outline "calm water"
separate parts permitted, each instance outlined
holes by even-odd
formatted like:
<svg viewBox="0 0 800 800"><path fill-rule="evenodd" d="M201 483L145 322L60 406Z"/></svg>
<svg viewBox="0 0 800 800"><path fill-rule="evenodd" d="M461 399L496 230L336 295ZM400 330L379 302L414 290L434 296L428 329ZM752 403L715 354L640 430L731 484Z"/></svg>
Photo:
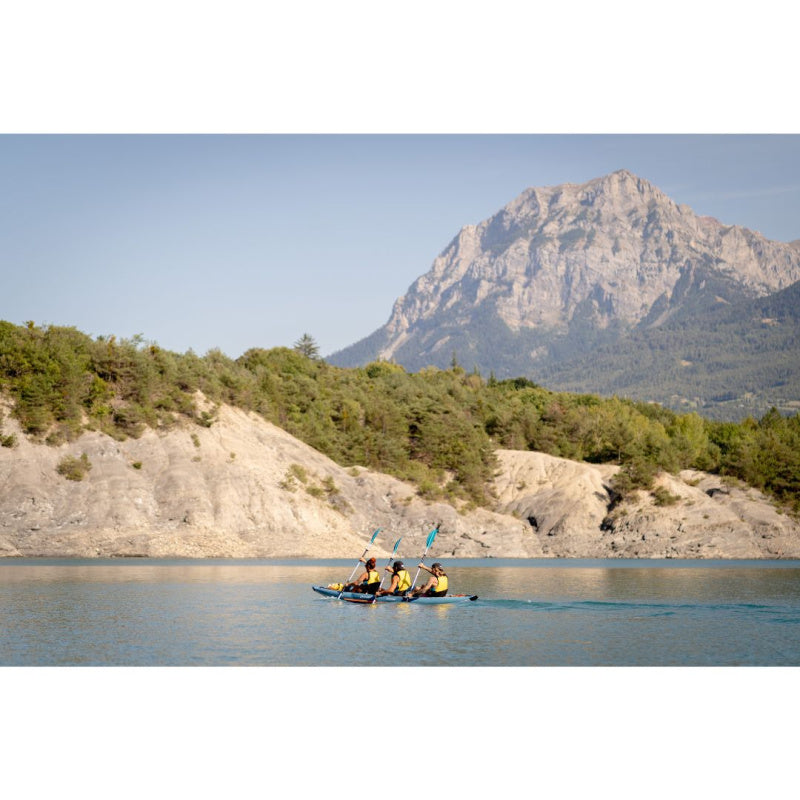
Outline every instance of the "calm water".
<svg viewBox="0 0 800 800"><path fill-rule="evenodd" d="M355 605L321 597L309 587L347 578L355 561L176 561L158 560L0 561L0 665L185 666L259 665L264 666L436 666L705 665L800 666L800 562L555 561L551 560L450 560L446 562L453 592L480 595L480 600L463 606Z"/></svg>

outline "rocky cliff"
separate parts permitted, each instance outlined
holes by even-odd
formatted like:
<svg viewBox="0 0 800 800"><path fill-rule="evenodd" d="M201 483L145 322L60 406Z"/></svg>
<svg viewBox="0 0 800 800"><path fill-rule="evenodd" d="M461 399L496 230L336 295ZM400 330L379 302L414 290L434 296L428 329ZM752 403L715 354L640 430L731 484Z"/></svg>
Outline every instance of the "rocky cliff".
<svg viewBox="0 0 800 800"><path fill-rule="evenodd" d="M410 560L422 552L427 534L435 522L442 522L434 557L623 557L727 558L800 557L800 527L755 491L723 485L713 477L694 472L660 478L670 505L659 505L655 495L643 492L633 501L617 505L606 483L614 467L599 467L529 452L499 451L496 481L497 509L460 512L445 503L425 503L408 484L357 466L344 468L255 415L223 406L212 428L187 424L168 433L145 432L141 438L120 442L98 433L87 433L71 444L53 447L26 440L13 419L5 420L5 433L16 435L16 447L0 447L0 555L8 557L171 557L352 558L360 553L374 528L383 528L372 554L387 557L396 538L403 537L399 555ZM67 455L77 459L85 453L89 468L82 480L69 480L57 471Z"/></svg>
<svg viewBox="0 0 800 800"><path fill-rule="evenodd" d="M491 306L510 329L531 328L567 329L577 316L601 330L616 321L634 325L647 318L652 326L664 321L691 289L702 291L702 277L712 272L754 295L767 295L800 280L800 256L791 245L769 241L759 234L737 226L727 226L710 217L697 217L688 206L678 205L650 183L623 170L581 185L567 184L561 186L527 190L490 219L476 226L467 225L434 263L430 271L415 282L408 294L397 301L387 327L388 343L377 355L389 360L417 325L447 310L467 315L480 306Z"/></svg>

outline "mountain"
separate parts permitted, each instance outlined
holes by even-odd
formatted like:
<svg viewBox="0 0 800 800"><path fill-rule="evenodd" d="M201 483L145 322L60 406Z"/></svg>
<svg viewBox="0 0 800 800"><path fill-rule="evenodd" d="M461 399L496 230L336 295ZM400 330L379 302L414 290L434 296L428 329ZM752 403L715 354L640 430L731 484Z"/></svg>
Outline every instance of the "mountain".
<svg viewBox="0 0 800 800"><path fill-rule="evenodd" d="M770 241L757 232L696 215L689 207L677 204L655 186L623 169L587 183L528 189L493 216L478 225L466 225L423 275L396 301L389 321L368 337L326 359L336 366L359 366L374 360L393 360L413 372L429 365L445 368L456 358L462 366L501 378L525 376L547 384L549 388L588 392L618 392L680 408L688 406L734 415L800 397L794 388L800 380L800 365L792 364L785 350L797 342L797 315L761 315L758 303L774 295L778 306L786 303L776 294L786 290L800 295L800 289L790 288L800 280L800 244ZM744 355L743 349L754 334L759 339L758 348ZM676 383L664 378L666 373L694 379ZM713 335L724 328L731 336ZM727 367L716 369L721 358Z"/></svg>

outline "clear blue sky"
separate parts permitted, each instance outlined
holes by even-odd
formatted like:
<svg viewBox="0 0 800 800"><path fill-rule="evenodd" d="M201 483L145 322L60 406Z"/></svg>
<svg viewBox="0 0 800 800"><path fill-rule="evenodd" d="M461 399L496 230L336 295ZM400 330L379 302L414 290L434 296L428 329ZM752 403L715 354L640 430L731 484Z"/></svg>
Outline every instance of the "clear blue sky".
<svg viewBox="0 0 800 800"><path fill-rule="evenodd" d="M168 349L201 353L216 347L235 358L251 347L291 346L305 331L313 335L325 355L355 342L387 321L394 301L420 276L463 225L483 221L527 187L585 181L624 167L655 184L675 200L726 223L747 226L781 242L800 238L800 136L692 135L7 135L0 137L0 319L75 326L88 334L142 335Z"/></svg>

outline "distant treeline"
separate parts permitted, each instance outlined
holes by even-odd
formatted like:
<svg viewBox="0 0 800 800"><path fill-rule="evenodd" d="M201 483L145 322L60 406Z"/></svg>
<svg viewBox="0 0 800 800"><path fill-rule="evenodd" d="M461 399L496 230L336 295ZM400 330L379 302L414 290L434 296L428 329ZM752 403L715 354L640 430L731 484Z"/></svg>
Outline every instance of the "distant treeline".
<svg viewBox="0 0 800 800"><path fill-rule="evenodd" d="M523 378L501 381L466 372L454 362L450 369L427 368L411 374L393 363L375 362L361 368L338 368L302 353L302 348L251 349L236 361L215 350L203 356L172 353L140 339L92 338L70 327L17 326L0 320L0 392L13 401L13 412L27 434L53 444L75 439L84 430L100 430L115 438L138 437L147 426L165 430L187 417L202 425L213 425L214 414L198 410L196 392L215 402L254 411L343 465L362 465L414 482L423 496L489 506L496 448L535 450L572 459L622 465L615 487L622 493L651 485L656 472L695 468L734 477L769 493L795 512L800 511L800 416L784 417L773 410L758 420L749 418L739 423L710 421L693 414L678 414L658 405L590 395L551 392Z"/></svg>

